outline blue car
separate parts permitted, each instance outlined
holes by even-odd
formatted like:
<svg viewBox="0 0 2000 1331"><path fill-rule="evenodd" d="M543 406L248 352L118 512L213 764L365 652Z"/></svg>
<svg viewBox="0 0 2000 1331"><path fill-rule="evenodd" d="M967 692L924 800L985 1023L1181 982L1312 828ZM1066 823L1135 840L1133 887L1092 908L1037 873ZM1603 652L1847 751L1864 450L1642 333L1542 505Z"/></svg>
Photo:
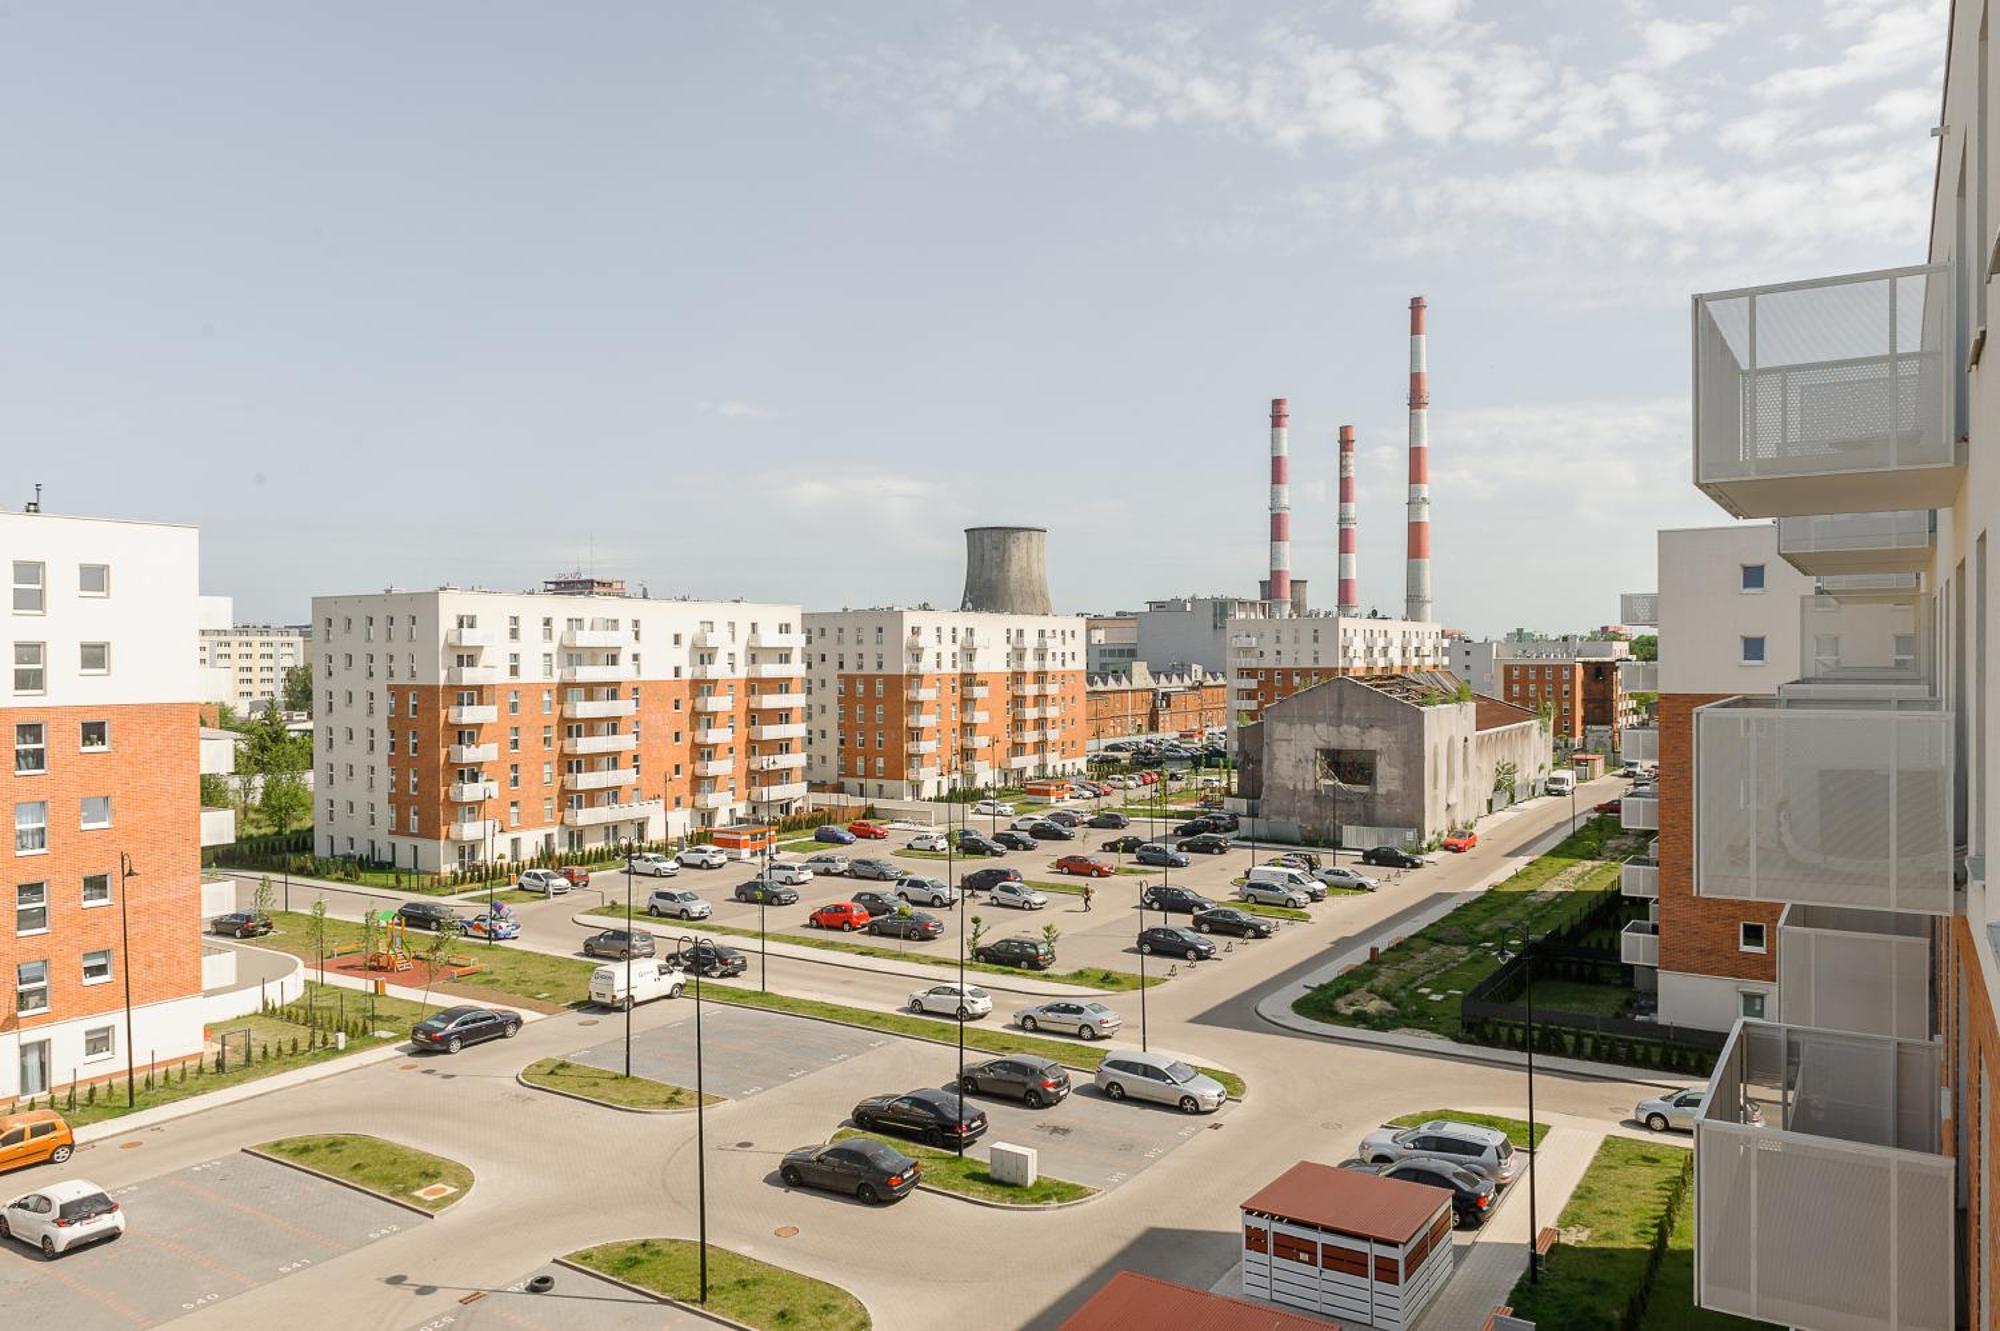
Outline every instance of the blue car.
<svg viewBox="0 0 2000 1331"><path fill-rule="evenodd" d="M841 845L850 845L856 842L857 837L846 829L828 824L818 827L814 834L814 840L821 843Z"/></svg>

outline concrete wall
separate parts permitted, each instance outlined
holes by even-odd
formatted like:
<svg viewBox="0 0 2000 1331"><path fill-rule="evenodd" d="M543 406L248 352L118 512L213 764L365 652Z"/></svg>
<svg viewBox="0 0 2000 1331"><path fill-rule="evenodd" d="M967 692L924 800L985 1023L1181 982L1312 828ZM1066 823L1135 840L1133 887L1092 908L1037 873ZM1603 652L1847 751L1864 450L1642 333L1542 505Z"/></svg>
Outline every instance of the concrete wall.
<svg viewBox="0 0 2000 1331"><path fill-rule="evenodd" d="M1800 599L1812 591L1814 582L1778 556L1775 523L1759 523L1728 527L1664 530L1658 533L1659 609L1659 680L1661 693L1720 695L1767 694L1798 675ZM1744 664L1741 639L1747 635L1765 638L1764 665ZM1742 591L1742 566L1763 565L1764 590Z"/></svg>

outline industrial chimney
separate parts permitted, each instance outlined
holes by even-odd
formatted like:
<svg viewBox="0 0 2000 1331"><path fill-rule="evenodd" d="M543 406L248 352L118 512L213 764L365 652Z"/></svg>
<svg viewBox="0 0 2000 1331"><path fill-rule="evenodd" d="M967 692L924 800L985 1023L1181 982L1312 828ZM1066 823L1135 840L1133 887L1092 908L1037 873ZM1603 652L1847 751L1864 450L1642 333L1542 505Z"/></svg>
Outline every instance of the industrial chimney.
<svg viewBox="0 0 2000 1331"><path fill-rule="evenodd" d="M1045 527L998 526L965 528L967 547L966 574L961 610L1028 615L1053 614L1046 580Z"/></svg>
<svg viewBox="0 0 2000 1331"><path fill-rule="evenodd" d="M1281 615L1287 612L1291 598L1289 523L1288 446L1288 401L1284 397L1271 400L1270 423L1270 442L1271 464L1269 544L1270 568L1266 597L1273 607L1272 613Z"/></svg>
<svg viewBox="0 0 2000 1331"><path fill-rule="evenodd" d="M1408 432L1409 470L1408 474L1406 619L1427 622L1432 618L1427 412L1428 402L1426 330L1425 323L1426 301L1419 295L1410 301L1410 368Z"/></svg>
<svg viewBox="0 0 2000 1331"><path fill-rule="evenodd" d="M1356 446L1355 431L1353 425L1341 425L1338 432L1338 566L1337 615L1357 618L1360 613L1357 564L1358 517L1356 507Z"/></svg>

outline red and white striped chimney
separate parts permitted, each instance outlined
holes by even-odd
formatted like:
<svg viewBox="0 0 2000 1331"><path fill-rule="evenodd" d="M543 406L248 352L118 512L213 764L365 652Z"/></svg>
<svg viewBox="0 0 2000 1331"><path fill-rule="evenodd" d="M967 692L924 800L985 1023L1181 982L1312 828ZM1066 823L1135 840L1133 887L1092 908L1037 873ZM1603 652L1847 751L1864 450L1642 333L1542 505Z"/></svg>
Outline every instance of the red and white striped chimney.
<svg viewBox="0 0 2000 1331"><path fill-rule="evenodd" d="M1408 473L1406 618L1413 621L1429 621L1432 617L1427 410L1429 405L1425 313L1427 304L1421 295L1410 301L1410 375L1408 409Z"/></svg>
<svg viewBox="0 0 2000 1331"><path fill-rule="evenodd" d="M1356 448L1355 431L1353 425L1341 425L1338 432L1338 573L1337 615L1357 617L1360 613L1358 593L1357 551L1358 519L1356 507Z"/></svg>
<svg viewBox="0 0 2000 1331"><path fill-rule="evenodd" d="M1288 402L1284 397L1271 400L1270 425L1271 462L1269 551L1270 555L1270 573L1266 595L1274 607L1272 613L1278 616L1289 615L1291 596L1289 511Z"/></svg>

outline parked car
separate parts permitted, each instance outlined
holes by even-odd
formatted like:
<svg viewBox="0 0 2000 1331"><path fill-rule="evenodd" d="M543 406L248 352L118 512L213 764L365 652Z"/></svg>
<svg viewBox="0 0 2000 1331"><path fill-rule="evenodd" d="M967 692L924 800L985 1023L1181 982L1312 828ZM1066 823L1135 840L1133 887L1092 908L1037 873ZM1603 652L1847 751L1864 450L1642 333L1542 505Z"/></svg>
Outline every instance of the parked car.
<svg viewBox="0 0 2000 1331"><path fill-rule="evenodd" d="M1122 1028L1122 1019L1116 1011L1099 1001L1060 999L1023 1009L1014 1018L1023 1030L1031 1033L1043 1029L1064 1031L1088 1040L1109 1037Z"/></svg>
<svg viewBox="0 0 2000 1331"><path fill-rule="evenodd" d="M408 902L398 908L396 914L406 929L414 929L445 933L464 933L465 921L448 906L433 902Z"/></svg>
<svg viewBox="0 0 2000 1331"><path fill-rule="evenodd" d="M1384 1164L1411 1158L1437 1159L1474 1171L1502 1186L1512 1182L1520 1165L1507 1135L1493 1128L1438 1118L1412 1128L1383 1127L1364 1136L1355 1154L1362 1160Z"/></svg>
<svg viewBox="0 0 2000 1331"><path fill-rule="evenodd" d="M944 924L939 918L924 911L911 910L907 914L891 913L877 916L872 913L865 931L872 935L903 938L919 941L926 941L940 937L944 931Z"/></svg>
<svg viewBox="0 0 2000 1331"><path fill-rule="evenodd" d="M987 891L1001 883L1022 881L1022 876L1018 870L1006 867L989 867L972 871L961 876L960 887L967 891Z"/></svg>
<svg viewBox="0 0 2000 1331"><path fill-rule="evenodd" d="M499 1038L511 1038L518 1033L522 1020L517 1014L500 1012L476 1006L464 1005L446 1008L415 1024L412 1030L412 1043L416 1048L435 1050L456 1054L464 1047Z"/></svg>
<svg viewBox="0 0 2000 1331"><path fill-rule="evenodd" d="M1420 856L1397 847L1378 846L1365 849L1360 856L1360 863L1374 866L1405 869L1421 868L1428 862Z"/></svg>
<svg viewBox="0 0 2000 1331"><path fill-rule="evenodd" d="M993 839L998 845L1010 850L1033 850L1037 848L1037 840L1026 832L1007 829L996 833Z"/></svg>
<svg viewBox="0 0 2000 1331"><path fill-rule="evenodd" d="M649 958L627 964L614 964L597 967L592 974L589 987L589 1000L598 1006L621 1009L662 998L678 998L686 983L684 972L670 959ZM630 990L626 987L628 969L631 977Z"/></svg>
<svg viewBox="0 0 2000 1331"><path fill-rule="evenodd" d="M1045 894L1029 886L1024 882L1010 881L997 884L991 890L989 900L992 905L1028 910L1041 909L1047 905L1048 899Z"/></svg>
<svg viewBox="0 0 2000 1331"><path fill-rule="evenodd" d="M1223 854L1228 852L1232 845L1231 839L1225 834L1213 832L1204 832L1178 840L1175 849L1183 852L1207 854Z"/></svg>
<svg viewBox="0 0 2000 1331"><path fill-rule="evenodd" d="M911 992L908 999L909 1010L914 1013L931 1013L956 1016L962 1019L984 1017L992 1012L992 1000L990 994L982 988L968 985L962 988L955 982L948 982Z"/></svg>
<svg viewBox="0 0 2000 1331"><path fill-rule="evenodd" d="M1690 1088L1667 1095L1643 1100L1636 1106L1633 1117L1654 1132L1663 1132L1670 1128L1692 1131L1705 1101L1706 1086Z"/></svg>
<svg viewBox="0 0 2000 1331"><path fill-rule="evenodd" d="M1178 912L1191 913L1214 908L1216 902L1188 889L1170 885L1153 884L1146 887L1142 893L1141 900L1142 907L1169 913Z"/></svg>
<svg viewBox="0 0 2000 1331"><path fill-rule="evenodd" d="M647 899L646 914L656 917L673 917L688 920L708 918L712 913L712 905L691 890L683 889L660 888L652 890Z"/></svg>
<svg viewBox="0 0 2000 1331"><path fill-rule="evenodd" d="M861 880L893 881L905 875L906 870L888 860L877 858L859 858L853 860L850 865L849 876Z"/></svg>
<svg viewBox="0 0 2000 1331"><path fill-rule="evenodd" d="M1076 836L1075 830L1058 822L1045 819L1037 821L1029 830L1030 835L1035 841L1048 840L1073 840Z"/></svg>
<svg viewBox="0 0 2000 1331"><path fill-rule="evenodd" d="M1210 826L1210 830L1223 833L1233 834L1240 830L1241 823L1239 814L1218 810L1212 810L1204 815L1204 819Z"/></svg>
<svg viewBox="0 0 2000 1331"><path fill-rule="evenodd" d="M589 886L591 874L584 867L573 865L559 867L557 872L573 887L580 888Z"/></svg>
<svg viewBox="0 0 2000 1331"><path fill-rule="evenodd" d="M125 1217L121 1207L100 1186L80 1178L51 1183L48 1187L13 1199L0 1212L0 1239L10 1238L40 1251L48 1261L86 1244L116 1239L125 1233Z"/></svg>
<svg viewBox="0 0 2000 1331"><path fill-rule="evenodd" d="M1215 957L1216 949L1212 942L1191 930L1175 926L1150 926L1140 931L1137 941L1138 949L1143 954L1162 954L1179 956L1186 960L1195 961Z"/></svg>
<svg viewBox="0 0 2000 1331"><path fill-rule="evenodd" d="M1592 806L1595 813L1617 815L1622 812L1622 798L1612 798Z"/></svg>
<svg viewBox="0 0 2000 1331"><path fill-rule="evenodd" d="M1257 865L1248 870L1240 895L1244 899L1297 907L1314 898L1317 881L1305 870L1281 865ZM1322 887L1318 895L1325 895Z"/></svg>
<svg viewBox="0 0 2000 1331"><path fill-rule="evenodd" d="M826 844L853 845L857 839L854 833L828 823L819 827L815 830L813 839L817 842Z"/></svg>
<svg viewBox="0 0 2000 1331"><path fill-rule="evenodd" d="M676 959L684 971L710 978L727 978L744 974L747 970L747 957L739 950L730 946L704 940L677 949Z"/></svg>
<svg viewBox="0 0 2000 1331"><path fill-rule="evenodd" d="M1188 867L1191 863L1191 859L1186 853L1152 842L1145 842L1138 846L1133 853L1135 862L1139 864L1170 867Z"/></svg>
<svg viewBox="0 0 2000 1331"><path fill-rule="evenodd" d="M971 811L975 816L1012 817L1016 811L1013 805L1005 802L990 800L980 800L973 805Z"/></svg>
<svg viewBox="0 0 2000 1331"><path fill-rule="evenodd" d="M1215 830L1204 815L1179 824L1173 830L1173 835L1177 837L1190 837L1200 834L1208 833Z"/></svg>
<svg viewBox="0 0 2000 1331"><path fill-rule="evenodd" d="M846 829L853 837L863 839L888 839L889 833L886 827L870 821L857 819L849 823Z"/></svg>
<svg viewBox="0 0 2000 1331"><path fill-rule="evenodd" d="M1046 970L1054 964L1055 956L1054 949L1045 939L1027 935L1019 935L983 943L972 951L974 959L995 964L1018 966L1025 969Z"/></svg>
<svg viewBox="0 0 2000 1331"><path fill-rule="evenodd" d="M1106 852L1122 854L1133 854L1143 845L1148 844L1146 837L1133 834L1108 839L1101 843L1099 849Z"/></svg>
<svg viewBox="0 0 2000 1331"><path fill-rule="evenodd" d="M706 869L718 869L726 866L729 862L729 856L719 848L711 845L696 845L681 851L675 858L677 863L683 867Z"/></svg>
<svg viewBox="0 0 2000 1331"><path fill-rule="evenodd" d="M971 856L997 856L1006 854L1005 847L981 834L967 830L961 830L957 835L957 849L959 854Z"/></svg>
<svg viewBox="0 0 2000 1331"><path fill-rule="evenodd" d="M1316 871L1315 878L1325 886L1367 891L1375 891L1380 881L1349 867L1333 865Z"/></svg>
<svg viewBox="0 0 2000 1331"><path fill-rule="evenodd" d="M1012 1054L966 1067L959 1084L966 1093L997 1095L1018 1099L1029 1108L1036 1109L1057 1103L1070 1094L1072 1085L1067 1071L1054 1060L1028 1054Z"/></svg>
<svg viewBox="0 0 2000 1331"><path fill-rule="evenodd" d="M246 912L232 912L215 917L210 923L210 932L224 937L245 938L267 935L273 932L275 926L269 916Z"/></svg>
<svg viewBox="0 0 2000 1331"><path fill-rule="evenodd" d="M655 956L656 944L652 934L642 929L609 928L585 939L581 949L586 957L605 957L622 960L627 957L642 958Z"/></svg>
<svg viewBox="0 0 2000 1331"><path fill-rule="evenodd" d="M1318 873L1322 864L1321 858L1315 853L1306 851L1288 851L1274 856L1266 862L1268 866L1294 868L1310 873Z"/></svg>
<svg viewBox="0 0 2000 1331"><path fill-rule="evenodd" d="M1183 1062L1164 1055L1135 1051L1120 1051L1106 1056L1099 1064L1094 1083L1111 1100L1135 1099L1173 1105L1189 1114L1219 1110L1227 1099L1227 1092L1220 1083Z"/></svg>
<svg viewBox="0 0 2000 1331"><path fill-rule="evenodd" d="M1441 843L1443 849L1456 853L1463 853L1475 847L1478 843L1477 833L1469 828L1453 831L1444 836Z"/></svg>
<svg viewBox="0 0 2000 1331"><path fill-rule="evenodd" d="M1385 1165L1356 1160L1344 1162L1342 1167L1374 1173L1381 1177L1416 1183L1445 1190L1451 1193L1455 1221L1460 1225L1475 1226L1483 1222L1494 1203L1497 1193L1493 1181L1474 1172L1440 1160L1410 1159Z"/></svg>
<svg viewBox="0 0 2000 1331"><path fill-rule="evenodd" d="M890 893L868 890L855 892L850 899L852 903L861 907L871 916L894 913L904 905L901 899Z"/></svg>
<svg viewBox="0 0 2000 1331"><path fill-rule="evenodd" d="M895 896L906 902L941 907L954 906L958 899L958 892L942 879L910 875L896 880L893 890Z"/></svg>
<svg viewBox="0 0 2000 1331"><path fill-rule="evenodd" d="M655 852L640 852L630 857L629 863L633 873L641 876L672 877L680 872L680 864L676 858Z"/></svg>
<svg viewBox="0 0 2000 1331"><path fill-rule="evenodd" d="M530 868L521 871L514 885L518 890L551 896L565 894L572 888L569 880L555 870Z"/></svg>
<svg viewBox="0 0 2000 1331"><path fill-rule="evenodd" d="M1235 907L1220 906L1195 913L1192 920L1195 929L1201 933L1224 933L1246 938L1269 938L1277 931L1273 920L1244 911Z"/></svg>
<svg viewBox="0 0 2000 1331"><path fill-rule="evenodd" d="M1266 882L1247 881L1238 888L1237 899L1246 902L1283 906L1295 909L1303 909L1312 899L1309 891L1299 887L1279 885Z"/></svg>
<svg viewBox="0 0 2000 1331"><path fill-rule="evenodd" d="M1085 815L1072 810L1062 809L1049 811L1046 820L1072 830L1086 823Z"/></svg>
<svg viewBox="0 0 2000 1331"><path fill-rule="evenodd" d="M1093 828L1110 829L1121 829L1130 826L1130 820L1125 814L1107 810L1095 814L1089 819L1087 825Z"/></svg>
<svg viewBox="0 0 2000 1331"><path fill-rule="evenodd" d="M827 904L811 912L807 923L816 928L845 931L851 931L866 927L872 917L870 911L854 901Z"/></svg>
<svg viewBox="0 0 2000 1331"><path fill-rule="evenodd" d="M921 1171L920 1163L886 1143L871 1138L851 1138L830 1144L802 1146L784 1155L779 1174L787 1188L812 1187L853 1195L866 1205L901 1198L916 1187Z"/></svg>
<svg viewBox="0 0 2000 1331"><path fill-rule="evenodd" d="M923 1088L905 1094L872 1096L857 1103L850 1116L856 1127L869 1132L887 1131L915 1137L934 1148L972 1143L988 1130L987 1114L965 1103L962 1093L934 1088Z"/></svg>
<svg viewBox="0 0 2000 1331"><path fill-rule="evenodd" d="M943 852L948 849L949 843L945 834L933 831L916 833L911 839L906 848L916 851Z"/></svg>
<svg viewBox="0 0 2000 1331"><path fill-rule="evenodd" d="M737 901L768 906L783 906L797 903L800 898L797 891L789 887L761 879L754 879L737 886L732 895Z"/></svg>
<svg viewBox="0 0 2000 1331"><path fill-rule="evenodd" d="M1102 860L1081 854L1070 854L1058 858L1052 866L1056 872L1085 877L1112 877L1115 871L1112 865Z"/></svg>
<svg viewBox="0 0 2000 1331"><path fill-rule="evenodd" d="M511 914L503 915L481 912L465 923L464 931L469 937L497 940L506 940L518 937L522 931L519 920Z"/></svg>
<svg viewBox="0 0 2000 1331"><path fill-rule="evenodd" d="M60 1114L50 1108L0 1115L0 1173L44 1162L61 1165L72 1156L75 1144L72 1130Z"/></svg>
<svg viewBox="0 0 2000 1331"><path fill-rule="evenodd" d="M802 886L811 882L814 876L814 870L802 863L774 863L770 864L764 876L774 883L787 886Z"/></svg>
<svg viewBox="0 0 2000 1331"><path fill-rule="evenodd" d="M806 858L802 864L811 870L815 876L845 876L850 872L851 864L850 857L844 853L836 852L820 852Z"/></svg>

